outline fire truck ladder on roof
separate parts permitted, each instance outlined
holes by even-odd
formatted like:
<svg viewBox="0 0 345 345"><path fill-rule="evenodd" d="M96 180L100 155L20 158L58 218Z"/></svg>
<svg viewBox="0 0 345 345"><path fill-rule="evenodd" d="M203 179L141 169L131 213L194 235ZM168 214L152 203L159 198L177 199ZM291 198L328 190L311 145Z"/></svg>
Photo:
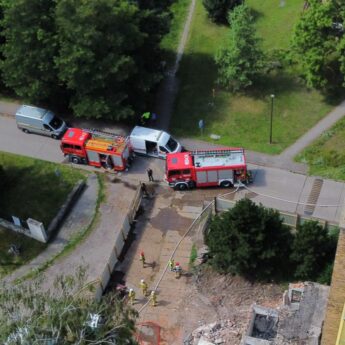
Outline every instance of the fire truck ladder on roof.
<svg viewBox="0 0 345 345"><path fill-rule="evenodd" d="M83 128L83 131L90 133L94 136L97 137L105 137L117 139L118 138L122 138L126 139L126 137L122 135L100 130L87 128Z"/></svg>
<svg viewBox="0 0 345 345"><path fill-rule="evenodd" d="M243 153L243 149L221 149L217 150L193 150L189 152L194 156L204 157L211 156L219 156L230 155L233 153Z"/></svg>

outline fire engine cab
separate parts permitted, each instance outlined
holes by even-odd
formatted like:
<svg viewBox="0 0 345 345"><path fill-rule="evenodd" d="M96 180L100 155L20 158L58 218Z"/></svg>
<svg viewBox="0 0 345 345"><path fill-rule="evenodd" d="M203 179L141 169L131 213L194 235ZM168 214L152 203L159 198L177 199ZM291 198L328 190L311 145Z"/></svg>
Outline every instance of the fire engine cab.
<svg viewBox="0 0 345 345"><path fill-rule="evenodd" d="M228 148L230 149L202 150L170 154L167 154L166 165L166 180L170 186L177 190L184 190L188 188L213 186L230 187L248 182L248 177L244 148Z"/></svg>
<svg viewBox="0 0 345 345"><path fill-rule="evenodd" d="M76 164L87 164L93 166L120 171L125 170L129 165L132 158L132 152L128 138L118 135L110 133L92 130L73 128L69 128L62 138L60 147L65 156L68 156L69 160L70 161Z"/></svg>

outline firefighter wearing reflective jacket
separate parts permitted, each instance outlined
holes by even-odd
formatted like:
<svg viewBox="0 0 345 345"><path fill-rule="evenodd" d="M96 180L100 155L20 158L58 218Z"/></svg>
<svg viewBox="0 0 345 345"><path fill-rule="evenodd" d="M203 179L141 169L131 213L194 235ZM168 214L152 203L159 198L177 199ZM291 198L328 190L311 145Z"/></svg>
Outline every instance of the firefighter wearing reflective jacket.
<svg viewBox="0 0 345 345"><path fill-rule="evenodd" d="M170 271L174 271L174 259L171 258L169 261L169 267Z"/></svg>
<svg viewBox="0 0 345 345"><path fill-rule="evenodd" d="M140 286L141 290L142 288L142 293L145 298L147 296L148 286L144 279L141 279Z"/></svg>
<svg viewBox="0 0 345 345"><path fill-rule="evenodd" d="M146 264L144 252L142 251L141 250L140 256L140 260L142 263L144 269L145 266L145 262Z"/></svg>
<svg viewBox="0 0 345 345"><path fill-rule="evenodd" d="M152 306L156 306L157 304L157 297L155 291L152 291L150 297L151 304Z"/></svg>
<svg viewBox="0 0 345 345"><path fill-rule="evenodd" d="M176 262L174 270L175 272L175 278L180 278L182 270L182 269L179 263L177 262Z"/></svg>
<svg viewBox="0 0 345 345"><path fill-rule="evenodd" d="M134 304L135 300L135 291L132 289L130 289L128 294L129 300L132 306Z"/></svg>

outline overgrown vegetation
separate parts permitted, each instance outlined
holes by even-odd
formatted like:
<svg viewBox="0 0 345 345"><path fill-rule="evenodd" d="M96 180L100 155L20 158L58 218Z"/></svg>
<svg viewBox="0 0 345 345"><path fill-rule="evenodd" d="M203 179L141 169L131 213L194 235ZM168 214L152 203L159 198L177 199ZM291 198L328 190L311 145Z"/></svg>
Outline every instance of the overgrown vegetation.
<svg viewBox="0 0 345 345"><path fill-rule="evenodd" d="M53 290L43 291L41 287L42 281L37 280L29 284L24 284L13 286L1 286L0 295L0 340L2 344L14 345L19 343L34 344L45 342L50 342L56 344L105 344L134 345L138 343L134 340L135 321L137 314L135 310L129 308L114 294L108 294L98 301L91 297L85 288L86 278L85 269L77 269L73 276L58 276L55 281Z"/></svg>
<svg viewBox="0 0 345 345"><path fill-rule="evenodd" d="M8 274L24 264L30 261L46 248L46 244L37 241L22 234L17 233L7 229L0 228L0 278L5 275ZM20 250L20 254L18 255L11 254L9 251L11 245L16 245Z"/></svg>
<svg viewBox="0 0 345 345"><path fill-rule="evenodd" d="M257 35L261 40L261 46L266 57L266 69L264 74L244 93L232 93L218 86L216 82L218 75L214 59L214 54L225 42L231 28L214 24L207 17L206 11L200 3L197 4L189 41L179 71L180 87L172 123L175 133L180 136L186 136L210 140L209 135L214 133L221 136L219 143L231 146L243 146L249 149L270 153L279 153L285 148L289 146L331 110L335 100L328 102L320 92L306 87L300 76L300 67L294 63L290 56L293 27L297 21L303 9L303 3L297 0L287 1L281 6L277 3L249 0L245 3L251 10L255 20L255 27ZM270 94L275 94L273 121L273 144L269 145L270 105ZM197 125L200 118L205 120L206 128L202 137Z"/></svg>
<svg viewBox="0 0 345 345"><path fill-rule="evenodd" d="M191 252L189 260L189 266L192 268L196 259L197 259L197 248L195 244L193 244L191 250Z"/></svg>
<svg viewBox="0 0 345 345"><path fill-rule="evenodd" d="M317 281L330 284L331 277L338 236L338 232L332 233L314 221L306 222L298 226L296 235L292 235L290 229L284 225L278 212L256 204L248 199L242 199L236 203L234 207L226 212L214 217L205 240L209 248L209 253L211 257L210 263L218 272L225 273L238 274L252 280L260 280L269 281L273 280L284 281L293 279Z"/></svg>
<svg viewBox="0 0 345 345"><path fill-rule="evenodd" d="M3 168L3 180L1 180L6 182L2 185L0 203L0 217L11 220L11 216L15 216L25 221L28 218L32 218L41 222L47 227L65 201L67 196L71 191L78 180L86 178L86 174L73 168L39 160L7 153L0 153L0 164Z"/></svg>
<svg viewBox="0 0 345 345"><path fill-rule="evenodd" d="M345 144L345 120L342 119L330 129L324 132L319 139L318 139L311 145L299 154L296 158L296 160L308 164L310 174L338 180L345 180L345 156L343 148Z"/></svg>

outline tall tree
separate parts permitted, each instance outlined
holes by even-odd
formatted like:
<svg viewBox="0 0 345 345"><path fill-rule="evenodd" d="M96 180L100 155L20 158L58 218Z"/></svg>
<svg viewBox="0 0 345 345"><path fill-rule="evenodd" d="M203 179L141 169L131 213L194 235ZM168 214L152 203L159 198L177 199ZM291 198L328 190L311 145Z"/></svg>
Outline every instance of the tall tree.
<svg viewBox="0 0 345 345"><path fill-rule="evenodd" d="M253 24L253 19L250 13L250 9L244 4L236 7L229 15L231 24L230 32L223 47L216 53L215 60L218 70L218 82L223 86L235 91L243 89L249 86L253 83L254 78L258 76L262 69L263 65L263 53L259 45L259 41L255 34L255 30Z"/></svg>
<svg viewBox="0 0 345 345"><path fill-rule="evenodd" d="M134 76L133 80L129 81L131 84L131 93L130 97L133 108L143 110L150 99L150 92L158 82L162 79L163 75L161 70L162 52L160 45L161 39L170 31L171 14L168 8L171 1L145 0L138 0L139 12L139 28L144 37L142 44L133 56L137 67L137 72ZM145 90L145 94L143 96L143 90Z"/></svg>
<svg viewBox="0 0 345 345"><path fill-rule="evenodd" d="M289 256L292 237L288 228L283 224L278 212L257 205L248 199L242 199L236 203L234 207L228 211L223 213L212 220L206 240L212 258L211 262L218 271L225 273L230 273L243 275L250 278L270 279L275 275L284 271L284 265L285 259Z"/></svg>
<svg viewBox="0 0 345 345"><path fill-rule="evenodd" d="M345 4L339 1L334 0L328 1L310 0L308 8L303 12L300 19L295 27L293 39L293 46L301 65L301 72L305 79L308 86L326 90L333 90L339 87L344 82L345 68L341 68L341 64L343 60L342 49L339 44L344 41L344 16Z"/></svg>
<svg viewBox="0 0 345 345"><path fill-rule="evenodd" d="M336 249L337 240L337 236L330 236L326 227L323 227L315 221L312 221L301 224L297 229L293 244L291 257L292 263L296 265L295 276L298 279L302 279L317 280L320 275L327 267L333 263Z"/></svg>
<svg viewBox="0 0 345 345"><path fill-rule="evenodd" d="M106 295L100 302L96 302L93 297L86 295L87 289L82 288L85 282L84 272L78 269L74 277L57 277L53 291L41 292L41 284L39 280L33 283L14 286L1 286L0 291L0 338L1 344L13 345L22 344L103 344L132 345L137 344L133 338L134 324L136 312L128 308L113 295Z"/></svg>
<svg viewBox="0 0 345 345"><path fill-rule="evenodd" d="M226 24L228 23L228 15L229 11L233 10L235 6L242 4L243 0L203 0L203 4L208 13L209 18L213 21L217 23Z"/></svg>
<svg viewBox="0 0 345 345"><path fill-rule="evenodd" d="M144 36L140 31L138 25L138 7L125 0L101 0L97 1L79 0L60 0L57 6L57 23L59 36L60 50L59 55L56 61L59 68L59 76L73 93L71 102L71 106L77 116L119 119L131 116L134 112L129 100L130 88L128 81L136 75L137 67L133 56L144 40Z"/></svg>
<svg viewBox="0 0 345 345"><path fill-rule="evenodd" d="M55 23L55 0L2 0L1 4L4 15L2 22L5 44L3 44L1 49L4 59L1 63L1 69L4 81L7 87L12 88L19 96L34 102L51 99L56 93L59 85L54 60L58 50Z"/></svg>

